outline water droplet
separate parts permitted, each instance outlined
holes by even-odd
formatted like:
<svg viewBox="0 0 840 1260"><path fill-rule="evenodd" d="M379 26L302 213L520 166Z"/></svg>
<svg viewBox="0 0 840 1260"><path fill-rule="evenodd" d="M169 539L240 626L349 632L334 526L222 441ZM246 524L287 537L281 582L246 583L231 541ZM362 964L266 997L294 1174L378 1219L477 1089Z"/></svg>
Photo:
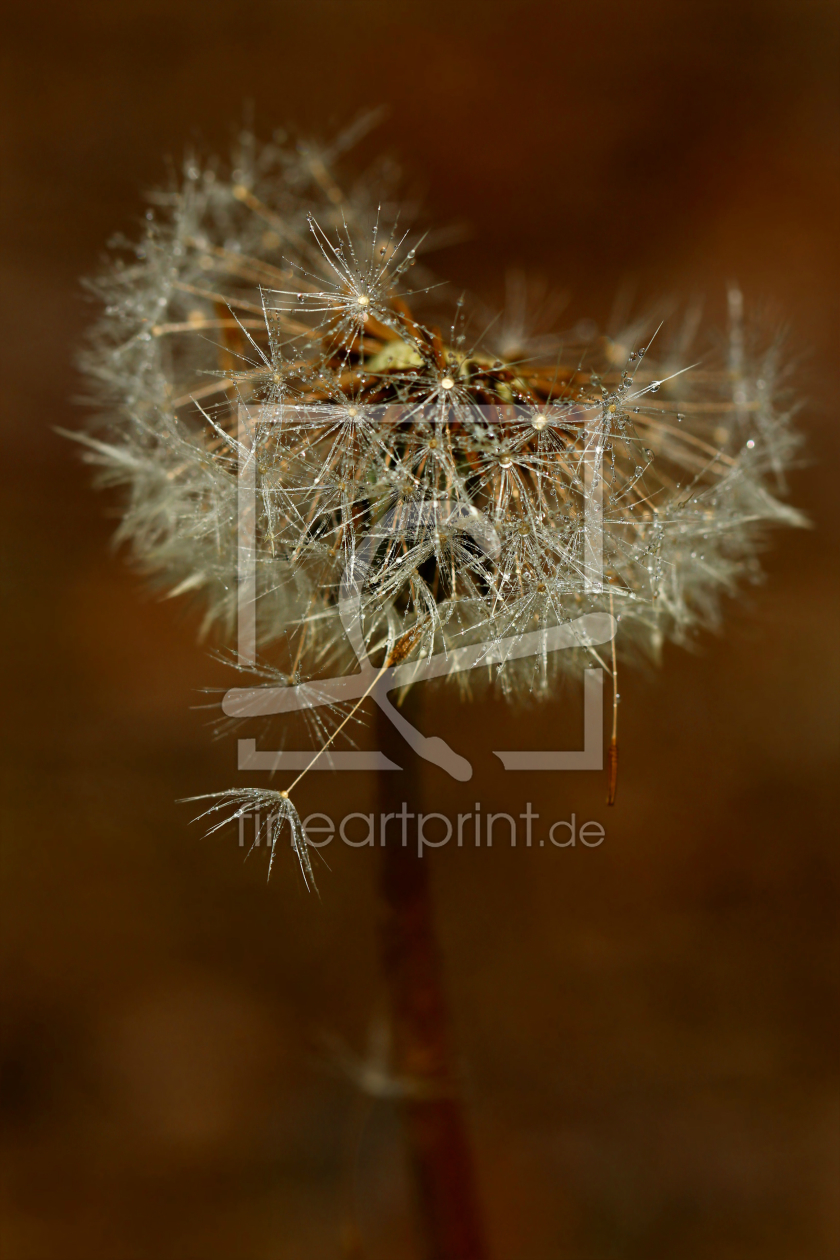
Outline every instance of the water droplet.
<svg viewBox="0 0 840 1260"><path fill-rule="evenodd" d="M454 380L450 377L446 376L441 381L441 388L445 390L451 390L454 386Z"/></svg>
<svg viewBox="0 0 840 1260"><path fill-rule="evenodd" d="M298 293L297 296L297 300L300 302L304 302L307 296L303 293Z"/></svg>
<svg viewBox="0 0 840 1260"><path fill-rule="evenodd" d="M747 448L751 450L755 448L755 443L754 439L749 439L746 443Z"/></svg>
<svg viewBox="0 0 840 1260"><path fill-rule="evenodd" d="M661 381L652 381L649 387L649 393L657 393L661 387Z"/></svg>
<svg viewBox="0 0 840 1260"><path fill-rule="evenodd" d="M509 453L505 452L499 455L499 464L502 469L509 469L512 465L513 461Z"/></svg>

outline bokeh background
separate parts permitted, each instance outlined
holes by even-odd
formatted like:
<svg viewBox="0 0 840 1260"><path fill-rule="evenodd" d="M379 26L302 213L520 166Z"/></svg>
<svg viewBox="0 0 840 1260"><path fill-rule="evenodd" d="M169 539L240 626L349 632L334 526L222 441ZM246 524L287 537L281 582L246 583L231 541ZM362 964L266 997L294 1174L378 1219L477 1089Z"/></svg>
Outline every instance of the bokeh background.
<svg viewBox="0 0 840 1260"><path fill-rule="evenodd" d="M500 302L508 263L570 290L569 318L607 319L616 294L631 283L641 304L660 295L706 295L709 320L722 323L727 278L790 325L810 461L793 476L792 498L812 515L814 531L777 536L766 560L769 581L729 607L724 635L703 637L694 655L670 649L662 672L623 677L619 801L608 811L599 775L500 776L492 751L502 721L516 742L574 746L581 714L572 695L549 710L510 719L488 702L469 710L439 696L428 722L473 756L477 777L465 788L424 767L426 798L440 811L535 808L544 818L599 818L608 834L599 850L443 850L433 856L435 894L482 1191L497 1260L827 1260L837 1254L838 1118L835 1062L837 393L838 9L822 0L336 2L136 0L19 4L4 17L3 300L4 565L2 967L2 1260L298 1260L341 1256L351 1198L367 1260L414 1256L399 1123L388 1104L361 1100L350 1078L381 1022L382 997L373 941L375 854L333 848L316 901L282 853L268 887L263 853L244 863L234 830L205 841L178 798L236 782L234 742L212 740L201 689L231 681L195 638L195 620L150 596L109 547L116 504L91 493L76 451L53 431L82 422L73 354L92 311L80 287L113 230L135 231L144 199L188 143L225 151L251 100L258 133L286 124L326 137L367 105L391 109L359 160L385 148L400 157L433 222L470 224L470 237L437 256L436 268L492 304ZM313 775L304 806L338 815L374 806L369 783Z"/></svg>

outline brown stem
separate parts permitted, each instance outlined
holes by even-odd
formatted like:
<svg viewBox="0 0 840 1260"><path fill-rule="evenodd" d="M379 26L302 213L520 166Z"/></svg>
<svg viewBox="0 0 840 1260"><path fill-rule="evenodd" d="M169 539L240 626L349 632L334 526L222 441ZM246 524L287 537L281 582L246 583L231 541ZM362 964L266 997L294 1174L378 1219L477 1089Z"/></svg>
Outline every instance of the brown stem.
<svg viewBox="0 0 840 1260"><path fill-rule="evenodd" d="M427 1260L487 1260L488 1253L480 1217L468 1139L457 1091L439 955L434 930L428 856L418 857L416 843L402 843L404 823L395 818L387 824L387 842L381 850L381 893L380 948L389 1004L397 1074L411 1084L404 1101L404 1120ZM381 814L399 814L405 801L410 815L421 809L417 757L400 739L387 717L377 708L378 746L405 770L379 772ZM419 707L413 691L402 708L406 717L413 722Z"/></svg>

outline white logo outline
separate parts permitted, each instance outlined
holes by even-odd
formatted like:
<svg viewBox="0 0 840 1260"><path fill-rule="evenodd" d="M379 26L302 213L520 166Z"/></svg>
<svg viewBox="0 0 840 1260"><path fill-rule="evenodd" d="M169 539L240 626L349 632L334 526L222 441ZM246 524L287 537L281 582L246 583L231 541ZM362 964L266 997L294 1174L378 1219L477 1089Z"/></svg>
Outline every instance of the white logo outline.
<svg viewBox="0 0 840 1260"><path fill-rule="evenodd" d="M362 697L377 673L381 673L370 693L418 757L436 764L460 782L472 777L472 765L436 736L424 737L389 701L387 692L425 680L504 661L577 646L595 647L613 640L618 626L609 613L587 613L571 622L489 642L462 647L377 671L369 660L361 626L360 589L380 541L389 535L394 507L364 536L342 575L339 603L340 620L360 666L360 672L283 687L231 688L221 702L226 715L239 718L302 710ZM256 663L256 462L253 457L251 411L265 415L265 409L240 404L238 418L238 596L237 619L239 665L246 668ZM582 750L494 751L506 770L603 770L603 669L591 666L584 671L584 746ZM379 751L323 751L313 762L311 750L257 751L255 739L238 739L239 770L324 770L361 771L402 769ZM595 592L603 590L603 430L598 422L588 430L584 454L584 560L585 590ZM466 531L491 560L499 552L499 541L492 524L475 509L449 500L425 500L401 505L415 515L417 529L428 519L453 531ZM587 419L601 418L598 409L588 408Z"/></svg>

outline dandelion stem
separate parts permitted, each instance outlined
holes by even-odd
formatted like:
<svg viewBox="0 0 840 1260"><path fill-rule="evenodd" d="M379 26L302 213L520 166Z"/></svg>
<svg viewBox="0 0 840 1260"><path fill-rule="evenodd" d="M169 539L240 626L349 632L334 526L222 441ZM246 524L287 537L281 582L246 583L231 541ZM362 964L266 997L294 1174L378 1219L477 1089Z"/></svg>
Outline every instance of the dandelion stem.
<svg viewBox="0 0 840 1260"><path fill-rule="evenodd" d="M388 837L381 851L380 889L381 893L380 947L392 1025L396 1075L415 1084L404 1100L404 1121L418 1209L427 1260L486 1260L488 1254L479 1210L468 1135L458 1095L439 953L435 933L428 859L418 855L415 847L400 843L397 833ZM413 804L418 798L417 759L410 754L403 759L409 769L400 774L380 773L380 804L383 816L399 812L403 801ZM379 745L390 751L398 737L387 717L377 710ZM418 689L412 687L407 702L416 710Z"/></svg>

